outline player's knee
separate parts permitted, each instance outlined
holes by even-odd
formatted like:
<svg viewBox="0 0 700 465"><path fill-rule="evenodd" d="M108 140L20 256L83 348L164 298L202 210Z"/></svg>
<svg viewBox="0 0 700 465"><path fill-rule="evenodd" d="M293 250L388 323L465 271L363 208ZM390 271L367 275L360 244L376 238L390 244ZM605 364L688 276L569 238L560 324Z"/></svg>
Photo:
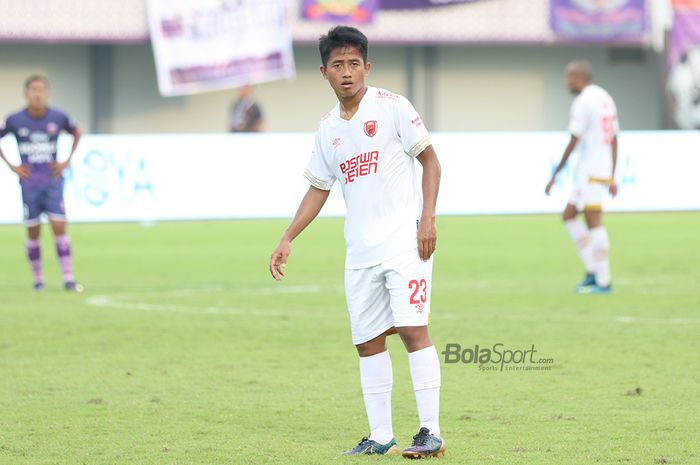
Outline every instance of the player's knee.
<svg viewBox="0 0 700 465"><path fill-rule="evenodd" d="M432 345L428 331L427 326L415 326L413 327L405 327L397 328L400 336L405 347L408 352L414 352L430 346Z"/></svg>
<svg viewBox="0 0 700 465"><path fill-rule="evenodd" d="M360 357L366 357L378 354L383 352L387 350L386 348L385 339L383 335L368 341L360 344L356 344L356 348Z"/></svg>

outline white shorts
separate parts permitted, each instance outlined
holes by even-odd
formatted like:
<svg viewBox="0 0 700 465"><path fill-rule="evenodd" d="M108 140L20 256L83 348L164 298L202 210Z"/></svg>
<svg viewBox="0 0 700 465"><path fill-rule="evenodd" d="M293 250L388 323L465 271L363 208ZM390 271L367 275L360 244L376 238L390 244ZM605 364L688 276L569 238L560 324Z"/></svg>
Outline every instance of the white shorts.
<svg viewBox="0 0 700 465"><path fill-rule="evenodd" d="M346 298L351 324L352 340L355 345L366 342L380 335L392 327L417 326L426 326L429 321L433 257L426 262L420 259L416 248L390 259L378 265L369 268L345 270L345 280Z"/></svg>
<svg viewBox="0 0 700 465"><path fill-rule="evenodd" d="M577 183L571 195L568 203L575 206L578 211L602 211L602 202L609 190L609 181L603 179L589 178L584 181Z"/></svg>

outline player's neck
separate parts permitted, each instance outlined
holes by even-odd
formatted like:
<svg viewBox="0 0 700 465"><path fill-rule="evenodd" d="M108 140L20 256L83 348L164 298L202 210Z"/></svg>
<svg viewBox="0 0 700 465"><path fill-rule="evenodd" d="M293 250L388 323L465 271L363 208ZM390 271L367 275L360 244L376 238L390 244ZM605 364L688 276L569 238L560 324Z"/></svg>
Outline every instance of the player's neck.
<svg viewBox="0 0 700 465"><path fill-rule="evenodd" d="M349 120L356 114L358 110L363 97L368 92L368 88L366 85L364 88L351 97L345 98L339 98L339 104L340 116L342 119Z"/></svg>
<svg viewBox="0 0 700 465"><path fill-rule="evenodd" d="M38 107L28 106L27 111L30 116L35 118L39 118L44 116L48 110L47 106Z"/></svg>

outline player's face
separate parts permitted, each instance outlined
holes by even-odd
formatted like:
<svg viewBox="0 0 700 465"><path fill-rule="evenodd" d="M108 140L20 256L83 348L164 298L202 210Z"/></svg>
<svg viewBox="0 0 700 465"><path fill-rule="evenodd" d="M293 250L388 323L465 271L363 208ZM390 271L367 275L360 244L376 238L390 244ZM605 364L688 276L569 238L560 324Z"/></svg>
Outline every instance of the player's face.
<svg viewBox="0 0 700 465"><path fill-rule="evenodd" d="M371 67L371 63L365 63L361 54L356 48L349 46L335 48L332 50L327 62L327 66L321 66L320 69L324 79L328 80L339 99L349 99L355 96L365 88L365 78L368 74Z"/></svg>
<svg viewBox="0 0 700 465"><path fill-rule="evenodd" d="M40 109L45 107L48 99L48 89L45 83L41 80L37 80L31 82L25 90L25 95L27 102L30 107Z"/></svg>
<svg viewBox="0 0 700 465"><path fill-rule="evenodd" d="M565 75L565 79L567 87L572 94L579 94L584 86L583 80L581 78L580 73L575 72L575 70L567 69Z"/></svg>

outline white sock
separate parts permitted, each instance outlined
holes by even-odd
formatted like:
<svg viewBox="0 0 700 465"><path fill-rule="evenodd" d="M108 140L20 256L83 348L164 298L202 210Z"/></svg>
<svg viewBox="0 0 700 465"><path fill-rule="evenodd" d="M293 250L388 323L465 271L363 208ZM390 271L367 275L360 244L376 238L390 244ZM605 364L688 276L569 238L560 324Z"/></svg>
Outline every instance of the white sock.
<svg viewBox="0 0 700 465"><path fill-rule="evenodd" d="M590 229L591 243L593 249L594 263L594 269L596 278L596 282L599 286L606 287L611 284L611 274L609 262L609 252L610 246L607 231L603 226Z"/></svg>
<svg viewBox="0 0 700 465"><path fill-rule="evenodd" d="M408 353L409 364L414 387L420 422L420 426L428 428L435 436L440 437L439 416L439 399L441 380L440 367L438 355L434 345L414 352Z"/></svg>
<svg viewBox="0 0 700 465"><path fill-rule="evenodd" d="M592 243L589 230L587 228L582 222L576 219L575 219L565 221L565 227L576 247L580 257L586 269L587 273L594 273L594 260Z"/></svg>
<svg viewBox="0 0 700 465"><path fill-rule="evenodd" d="M381 353L367 357L360 357L360 374L362 390L370 429L370 439L382 444L388 443L393 437L391 406L391 396L393 380L392 365L388 350Z"/></svg>

